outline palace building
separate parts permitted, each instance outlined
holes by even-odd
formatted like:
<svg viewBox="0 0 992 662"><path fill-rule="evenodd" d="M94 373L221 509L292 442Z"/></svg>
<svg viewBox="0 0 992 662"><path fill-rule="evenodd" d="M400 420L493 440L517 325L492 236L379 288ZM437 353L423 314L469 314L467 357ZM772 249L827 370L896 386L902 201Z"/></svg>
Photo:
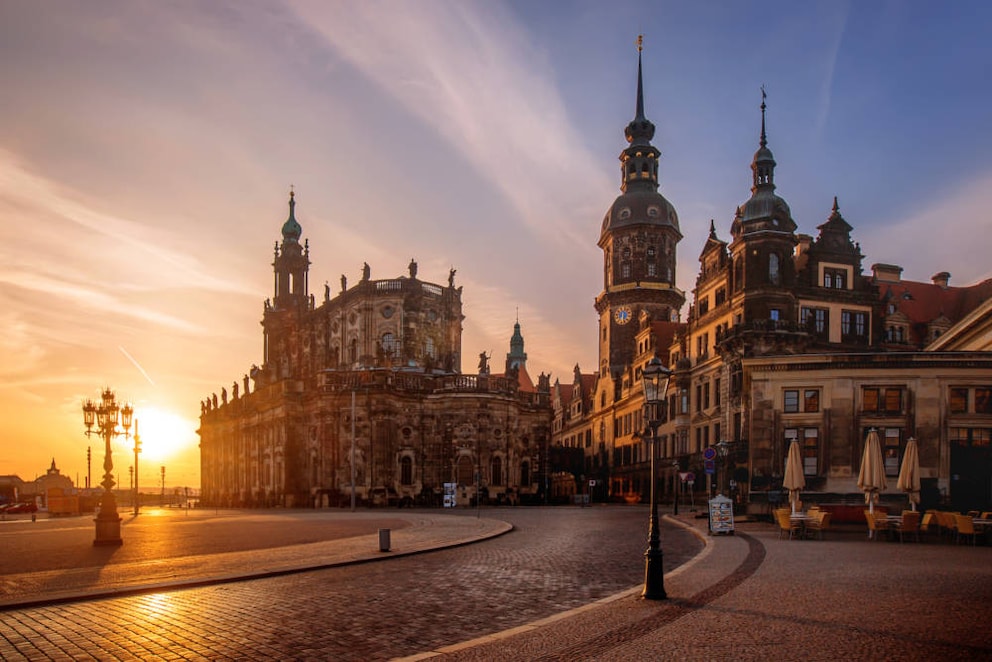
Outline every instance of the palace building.
<svg viewBox="0 0 992 662"><path fill-rule="evenodd" d="M714 220L699 256L699 269L685 321L677 321L686 295L673 282L680 231L676 208L659 193L658 150L651 142L655 127L645 116L640 55L635 116L624 132L629 145L621 153L621 194L606 213L598 243L604 254L604 290L597 296L599 360L594 373L582 373L577 365L571 383L552 386L552 445L581 450L586 487L594 499L635 501L648 499L652 445L646 433L640 372L655 355L672 370L666 414L654 448L658 476L668 497L688 491L729 493L744 507L761 512L780 497L786 450L794 439L802 445L807 500L844 501L861 497L856 482L864 440L871 427L880 431L891 485L884 498L905 502L895 485L903 450L910 436L919 442L924 500L949 502L957 507L992 509L992 279L967 287L951 287L948 272L937 273L930 284L902 280L900 266L876 264L865 274L862 253L836 198L815 235L803 234L775 183L776 163L767 138L765 97L763 91L758 146L751 163L751 196L734 211L727 241L720 238Z"/></svg>
<svg viewBox="0 0 992 662"><path fill-rule="evenodd" d="M309 290L310 250L295 216L295 197L291 192L288 218L274 252L274 296L263 303L263 359L238 381L200 402L202 504L237 506L337 506L353 501L369 504L440 504L447 484L449 504L467 505L481 500L514 503L543 497L549 437L549 378L541 374L536 387L527 372L523 338L516 323L503 374L491 373L486 354L481 354L478 374L461 374L462 288L454 286L455 270L451 269L446 286L418 279L418 264L411 259L408 275L382 280L372 279L370 266L363 265L362 279L351 287L342 275L340 291L332 296L328 285L319 304Z"/></svg>

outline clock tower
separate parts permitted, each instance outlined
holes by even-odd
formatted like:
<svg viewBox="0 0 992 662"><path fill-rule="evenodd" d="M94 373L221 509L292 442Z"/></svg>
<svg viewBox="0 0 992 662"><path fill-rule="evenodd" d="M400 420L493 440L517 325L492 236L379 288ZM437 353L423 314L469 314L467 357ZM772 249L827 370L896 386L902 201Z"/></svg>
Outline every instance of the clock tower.
<svg viewBox="0 0 992 662"><path fill-rule="evenodd" d="M675 287L676 247L682 237L675 208L659 192L658 168L660 151L650 143L656 128L644 115L641 52L641 41L639 37L637 91L635 118L624 128L628 145L619 156L621 167L621 193L604 216L598 244L604 255L604 288L594 302L600 318L598 372L601 377L618 375L632 363L636 351L635 338L641 313L646 313L655 321L675 320L685 300L685 294Z"/></svg>

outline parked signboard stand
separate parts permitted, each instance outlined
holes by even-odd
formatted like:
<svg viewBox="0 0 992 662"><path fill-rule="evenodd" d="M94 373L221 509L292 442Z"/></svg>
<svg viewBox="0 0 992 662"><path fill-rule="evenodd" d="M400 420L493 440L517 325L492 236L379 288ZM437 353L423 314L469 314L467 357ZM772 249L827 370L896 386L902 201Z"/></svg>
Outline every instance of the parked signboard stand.
<svg viewBox="0 0 992 662"><path fill-rule="evenodd" d="M717 496L709 500L709 528L710 534L723 534L734 535L733 504L732 500L719 493Z"/></svg>

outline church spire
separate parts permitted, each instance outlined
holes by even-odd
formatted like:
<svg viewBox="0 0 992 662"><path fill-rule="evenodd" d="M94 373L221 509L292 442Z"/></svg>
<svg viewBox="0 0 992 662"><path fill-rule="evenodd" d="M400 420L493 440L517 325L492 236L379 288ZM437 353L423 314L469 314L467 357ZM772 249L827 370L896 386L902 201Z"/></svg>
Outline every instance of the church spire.
<svg viewBox="0 0 992 662"><path fill-rule="evenodd" d="M634 119L625 127L625 137L630 146L620 154L622 177L621 190L625 192L632 187L639 190L658 191L658 164L659 152L650 142L655 132L655 125L645 117L644 105L642 55L643 45L643 36L639 35L637 40L638 58L637 89Z"/></svg>
<svg viewBox="0 0 992 662"><path fill-rule="evenodd" d="M752 194L760 189L774 190L774 169L776 164L772 152L767 146L766 121L766 93L763 85L761 89L762 101L760 106L761 112L761 130L759 144L759 149L755 152L751 168L753 172Z"/></svg>
<svg viewBox="0 0 992 662"><path fill-rule="evenodd" d="M285 241L290 241L297 242L302 234L302 228L295 218L295 192L291 186L289 205L289 216L282 228L282 234Z"/></svg>
<svg viewBox="0 0 992 662"><path fill-rule="evenodd" d="M638 56L638 70L637 91L635 115L635 119L644 120L643 88L642 77L642 61L643 39L643 35L639 35L637 40Z"/></svg>
<svg viewBox="0 0 992 662"><path fill-rule="evenodd" d="M510 341L510 351L506 356L506 365L505 369L508 374L515 366L521 369L526 369L527 354L524 350L524 340L521 334L521 330L518 316L514 326L514 331Z"/></svg>

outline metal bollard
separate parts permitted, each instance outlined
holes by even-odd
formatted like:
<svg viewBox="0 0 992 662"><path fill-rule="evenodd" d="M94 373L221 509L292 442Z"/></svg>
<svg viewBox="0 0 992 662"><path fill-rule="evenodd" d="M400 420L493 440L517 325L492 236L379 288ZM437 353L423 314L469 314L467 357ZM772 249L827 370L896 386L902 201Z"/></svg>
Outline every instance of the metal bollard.
<svg viewBox="0 0 992 662"><path fill-rule="evenodd" d="M390 551L390 529L384 528L378 530L379 540L379 552L386 552Z"/></svg>

